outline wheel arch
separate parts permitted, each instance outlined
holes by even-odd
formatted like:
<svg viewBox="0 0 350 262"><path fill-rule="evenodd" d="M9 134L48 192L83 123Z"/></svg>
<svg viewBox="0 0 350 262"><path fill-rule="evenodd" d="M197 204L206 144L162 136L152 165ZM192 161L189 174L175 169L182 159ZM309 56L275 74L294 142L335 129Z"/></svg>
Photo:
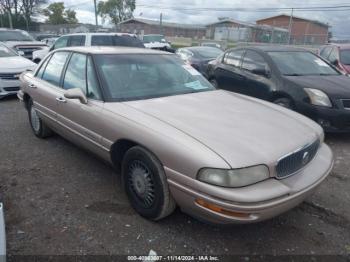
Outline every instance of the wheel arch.
<svg viewBox="0 0 350 262"><path fill-rule="evenodd" d="M23 97L23 101L25 105L25 107L28 111L29 107L29 102L31 99L30 95L29 95L26 93L24 93Z"/></svg>

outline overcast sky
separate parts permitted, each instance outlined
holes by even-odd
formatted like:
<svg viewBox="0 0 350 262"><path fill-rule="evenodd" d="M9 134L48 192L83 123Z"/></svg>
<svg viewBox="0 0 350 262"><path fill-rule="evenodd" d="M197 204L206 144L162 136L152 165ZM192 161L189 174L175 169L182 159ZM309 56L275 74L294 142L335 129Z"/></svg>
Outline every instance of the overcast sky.
<svg viewBox="0 0 350 262"><path fill-rule="evenodd" d="M164 21L197 24L204 24L217 21L217 17L231 17L235 19L249 22L253 22L261 18L276 15L281 12L276 13L256 12L235 12L207 11L203 12L197 11L178 11L156 8L160 6L191 7L239 8L243 8L300 7L331 6L349 4L344 0L306 0L300 1L282 0L261 0L259 1L253 0L166 0L136 0L137 7L134 13L134 17L139 17L153 19L158 19L162 11ZM340 11L326 12L322 11L312 12L307 12L297 11L295 15L323 22L328 23L332 26L332 30L335 37L350 39L350 11ZM77 16L80 22L85 23L94 23L93 4L93 0L89 4L87 0L63 0L68 7L71 6L77 12ZM140 5L154 6L154 8L147 8Z"/></svg>

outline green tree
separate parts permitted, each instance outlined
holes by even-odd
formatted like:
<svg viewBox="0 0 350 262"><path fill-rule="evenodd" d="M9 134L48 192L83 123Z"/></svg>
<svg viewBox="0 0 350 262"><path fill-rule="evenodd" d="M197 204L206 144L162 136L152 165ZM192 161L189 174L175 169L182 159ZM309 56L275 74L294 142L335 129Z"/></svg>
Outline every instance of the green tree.
<svg viewBox="0 0 350 262"><path fill-rule="evenodd" d="M54 24L74 24L78 23L78 19L76 17L76 12L73 10L69 9L65 10L65 7L63 2L56 2L51 4L47 7L47 8L43 10L43 14L48 17L47 22L47 23Z"/></svg>
<svg viewBox="0 0 350 262"><path fill-rule="evenodd" d="M118 25L118 23L131 18L133 17L133 11L135 10L136 6L136 0L106 0L108 1L103 1L99 2L98 7L98 13L105 21L105 19L109 19L116 25Z"/></svg>

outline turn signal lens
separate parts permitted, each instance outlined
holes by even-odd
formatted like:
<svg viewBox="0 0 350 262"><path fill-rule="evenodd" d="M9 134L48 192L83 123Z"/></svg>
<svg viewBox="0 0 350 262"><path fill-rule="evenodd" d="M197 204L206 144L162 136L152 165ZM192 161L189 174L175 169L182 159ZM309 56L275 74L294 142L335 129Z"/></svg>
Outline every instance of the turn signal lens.
<svg viewBox="0 0 350 262"><path fill-rule="evenodd" d="M234 217L239 218L248 218L252 215L248 213L246 213L236 212L224 209L222 207L212 204L208 203L201 199L197 199L195 202L199 205L205 208L215 212L220 213L225 215Z"/></svg>

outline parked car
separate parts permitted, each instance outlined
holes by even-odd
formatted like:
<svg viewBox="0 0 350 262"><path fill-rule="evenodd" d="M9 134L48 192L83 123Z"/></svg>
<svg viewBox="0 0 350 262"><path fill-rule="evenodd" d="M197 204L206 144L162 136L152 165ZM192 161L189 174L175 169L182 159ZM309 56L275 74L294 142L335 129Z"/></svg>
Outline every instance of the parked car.
<svg viewBox="0 0 350 262"><path fill-rule="evenodd" d="M30 35L25 31L21 30L0 28L0 42L1 42L5 43L8 47L12 48L17 51L21 52L25 58L32 60L34 51L43 49L48 46L43 42L37 41Z"/></svg>
<svg viewBox="0 0 350 262"><path fill-rule="evenodd" d="M6 262L6 238L5 225L3 209L3 205L0 201L0 262Z"/></svg>
<svg viewBox="0 0 350 262"><path fill-rule="evenodd" d="M301 49L286 47L266 47L255 47L232 49L228 51L222 56L208 66L208 75L211 82L216 87L269 101L282 106L296 111L307 116L322 125L325 130L329 132L350 132L350 79L339 72L328 63L311 52Z"/></svg>
<svg viewBox="0 0 350 262"><path fill-rule="evenodd" d="M144 35L142 38L142 40L146 48L151 49L161 50L171 52L175 52L175 51L171 46L171 44L167 41L163 35L156 34L152 34L150 35Z"/></svg>
<svg viewBox="0 0 350 262"><path fill-rule="evenodd" d="M36 68L36 64L27 59L20 56L15 51L8 47L4 44L0 43L0 98L10 95L15 94L19 91L20 84L19 79L19 75L23 72L29 70L33 70Z"/></svg>
<svg viewBox="0 0 350 262"><path fill-rule="evenodd" d="M203 42L199 45L201 46L210 47L219 48L217 49L222 49L222 47L219 43L213 42Z"/></svg>
<svg viewBox="0 0 350 262"><path fill-rule="evenodd" d="M348 44L341 44L335 45L337 44L331 44L333 45L328 45L324 47L320 50L320 56L322 57L338 68L340 71L347 75L350 74L350 45Z"/></svg>
<svg viewBox="0 0 350 262"><path fill-rule="evenodd" d="M143 43L138 39L136 35L132 34L120 33L81 33L77 34L66 35L59 37L56 41L52 46L42 50L33 53L33 61L38 64L49 52L60 48L76 46L122 46L133 47L144 48Z"/></svg>
<svg viewBox="0 0 350 262"><path fill-rule="evenodd" d="M21 75L21 90L18 96L28 111L29 121L34 134L41 138L47 137L53 131L95 153L121 170L123 184L131 204L140 215L149 219L158 220L172 213L176 205L189 214L215 223L249 223L271 218L296 206L312 193L331 171L333 162L332 152L324 142L323 129L314 122L290 110L259 100L216 89L191 66L185 64L174 54L153 50L130 48L96 47L75 47L54 51L42 62L36 72Z"/></svg>
<svg viewBox="0 0 350 262"><path fill-rule="evenodd" d="M214 60L219 56L223 54L223 53L224 52L217 48L209 47L198 46L196 47L191 47L181 48L176 51L176 54L180 56L180 58L200 72L202 75L206 76L208 64L210 61Z"/></svg>

